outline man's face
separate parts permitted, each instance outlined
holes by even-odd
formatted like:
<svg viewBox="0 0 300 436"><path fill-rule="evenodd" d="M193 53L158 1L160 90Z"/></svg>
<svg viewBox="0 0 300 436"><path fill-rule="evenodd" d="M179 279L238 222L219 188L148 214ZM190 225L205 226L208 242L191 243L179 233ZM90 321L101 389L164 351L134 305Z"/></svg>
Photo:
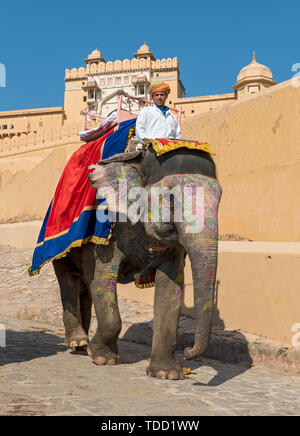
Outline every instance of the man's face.
<svg viewBox="0 0 300 436"><path fill-rule="evenodd" d="M164 106L167 99L167 94L164 92L157 92L152 95L152 98L155 104L159 106Z"/></svg>

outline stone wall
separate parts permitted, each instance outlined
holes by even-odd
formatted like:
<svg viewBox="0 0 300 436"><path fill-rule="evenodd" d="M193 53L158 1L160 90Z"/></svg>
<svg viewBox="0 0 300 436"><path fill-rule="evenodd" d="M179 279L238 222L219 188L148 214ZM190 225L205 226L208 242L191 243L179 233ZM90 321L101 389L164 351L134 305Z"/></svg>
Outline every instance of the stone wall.
<svg viewBox="0 0 300 436"><path fill-rule="evenodd" d="M184 119L182 123L182 138L208 141L216 152L215 160L217 165L218 175L223 191L219 213L221 234L235 233L252 240L261 241L280 241L293 242L300 241L300 228L299 224L300 208L299 195L300 173L300 87L296 88L288 81L255 95L197 116ZM24 135L0 141L0 164L1 184L0 188L1 202L0 219L8 220L20 214L31 216L44 216L45 206L52 196L59 176L67 160L68 150L74 150L82 144L78 140L77 132L81 129L81 123L69 126L65 126L42 133ZM48 152L58 149L51 158ZM58 167L51 163L58 159L59 163Z"/></svg>
<svg viewBox="0 0 300 436"><path fill-rule="evenodd" d="M224 327L230 330L237 330L268 338L283 344L291 345L294 333L292 331L293 326L300 323L299 309L300 289L300 243L266 242L236 242L220 241L219 246L214 320L214 324ZM125 298L129 298L149 304L153 304L154 298L154 288L139 289L133 284L127 285L118 285L118 293ZM190 262L187 257L185 272L185 280L184 303L182 309L182 313L189 316L194 316L193 280Z"/></svg>
<svg viewBox="0 0 300 436"><path fill-rule="evenodd" d="M79 140L78 133L82 128L82 123L76 123L62 126L57 126L56 128L44 130L40 130L37 132L24 133L19 136L15 136L8 138L0 139L0 158L9 156L22 154L37 150L52 148ZM1 161L0 163L0 170L1 168Z"/></svg>
<svg viewBox="0 0 300 436"><path fill-rule="evenodd" d="M300 188L300 87L295 88L290 80L254 95L200 115L184 119L182 123L182 137L186 139L195 139L209 142L216 153L215 160L217 165L218 177L223 189L223 193L219 211L220 234L234 233L256 241L283 241L292 242L300 241L300 228L299 224L300 208L299 196Z"/></svg>
<svg viewBox="0 0 300 436"><path fill-rule="evenodd" d="M55 142L51 147L51 142L45 142L45 147L41 149L41 144L36 144L36 149L31 147L31 152L7 155L0 159L0 223L27 221L30 219L43 218L53 197L57 183L70 155L83 143L78 141L78 137L71 135L59 138L61 142Z"/></svg>

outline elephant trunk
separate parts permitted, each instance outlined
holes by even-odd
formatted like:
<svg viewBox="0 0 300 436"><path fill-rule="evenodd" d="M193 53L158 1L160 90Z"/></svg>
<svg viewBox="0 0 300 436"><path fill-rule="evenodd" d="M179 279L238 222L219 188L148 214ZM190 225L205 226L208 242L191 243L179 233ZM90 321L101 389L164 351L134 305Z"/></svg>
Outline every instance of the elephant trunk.
<svg viewBox="0 0 300 436"><path fill-rule="evenodd" d="M184 350L184 356L187 360L191 360L201 355L206 351L207 347L207 342L203 343L200 342L203 341L201 337L201 334L195 332L194 341L194 346L192 347L186 347Z"/></svg>
<svg viewBox="0 0 300 436"><path fill-rule="evenodd" d="M216 272L217 266L217 251L218 243L217 238L209 239L204 238L200 244L196 244L193 248L185 247L191 261L194 293L195 327L194 345L193 348L188 347L184 351L184 355L186 359L192 359L201 355L207 350L209 343L212 325L215 291Z"/></svg>

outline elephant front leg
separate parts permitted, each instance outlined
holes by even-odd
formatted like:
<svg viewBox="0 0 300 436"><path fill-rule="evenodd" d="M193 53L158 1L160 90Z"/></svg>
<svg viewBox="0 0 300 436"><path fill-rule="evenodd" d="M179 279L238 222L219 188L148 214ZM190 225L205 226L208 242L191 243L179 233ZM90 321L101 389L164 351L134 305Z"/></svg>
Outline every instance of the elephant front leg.
<svg viewBox="0 0 300 436"><path fill-rule="evenodd" d="M121 318L119 313L116 289L117 279L119 267L119 263L103 264L97 258L96 262L95 277L91 284L91 291L98 324L96 333L88 346L88 352L94 363L98 365L115 365L117 361L118 350L117 345L118 337L121 330Z"/></svg>
<svg viewBox="0 0 300 436"><path fill-rule="evenodd" d="M173 380L184 379L182 369L176 361L175 354L177 343L177 331L179 318L183 297L184 275L184 261L182 251L175 259L166 262L160 265L156 272L155 283L154 317L153 328L153 340L151 358L151 362L147 370L147 375L154 377Z"/></svg>

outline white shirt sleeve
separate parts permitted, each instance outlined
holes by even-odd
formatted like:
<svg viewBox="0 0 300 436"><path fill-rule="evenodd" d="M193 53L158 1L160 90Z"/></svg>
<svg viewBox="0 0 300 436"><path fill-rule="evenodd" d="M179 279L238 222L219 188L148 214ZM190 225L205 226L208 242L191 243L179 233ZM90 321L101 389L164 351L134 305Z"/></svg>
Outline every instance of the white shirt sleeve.
<svg viewBox="0 0 300 436"><path fill-rule="evenodd" d="M147 110L144 110L147 108L143 108L140 112L137 118L135 129L135 132L136 136L140 143L142 142L142 141L145 137L146 128L147 116Z"/></svg>

